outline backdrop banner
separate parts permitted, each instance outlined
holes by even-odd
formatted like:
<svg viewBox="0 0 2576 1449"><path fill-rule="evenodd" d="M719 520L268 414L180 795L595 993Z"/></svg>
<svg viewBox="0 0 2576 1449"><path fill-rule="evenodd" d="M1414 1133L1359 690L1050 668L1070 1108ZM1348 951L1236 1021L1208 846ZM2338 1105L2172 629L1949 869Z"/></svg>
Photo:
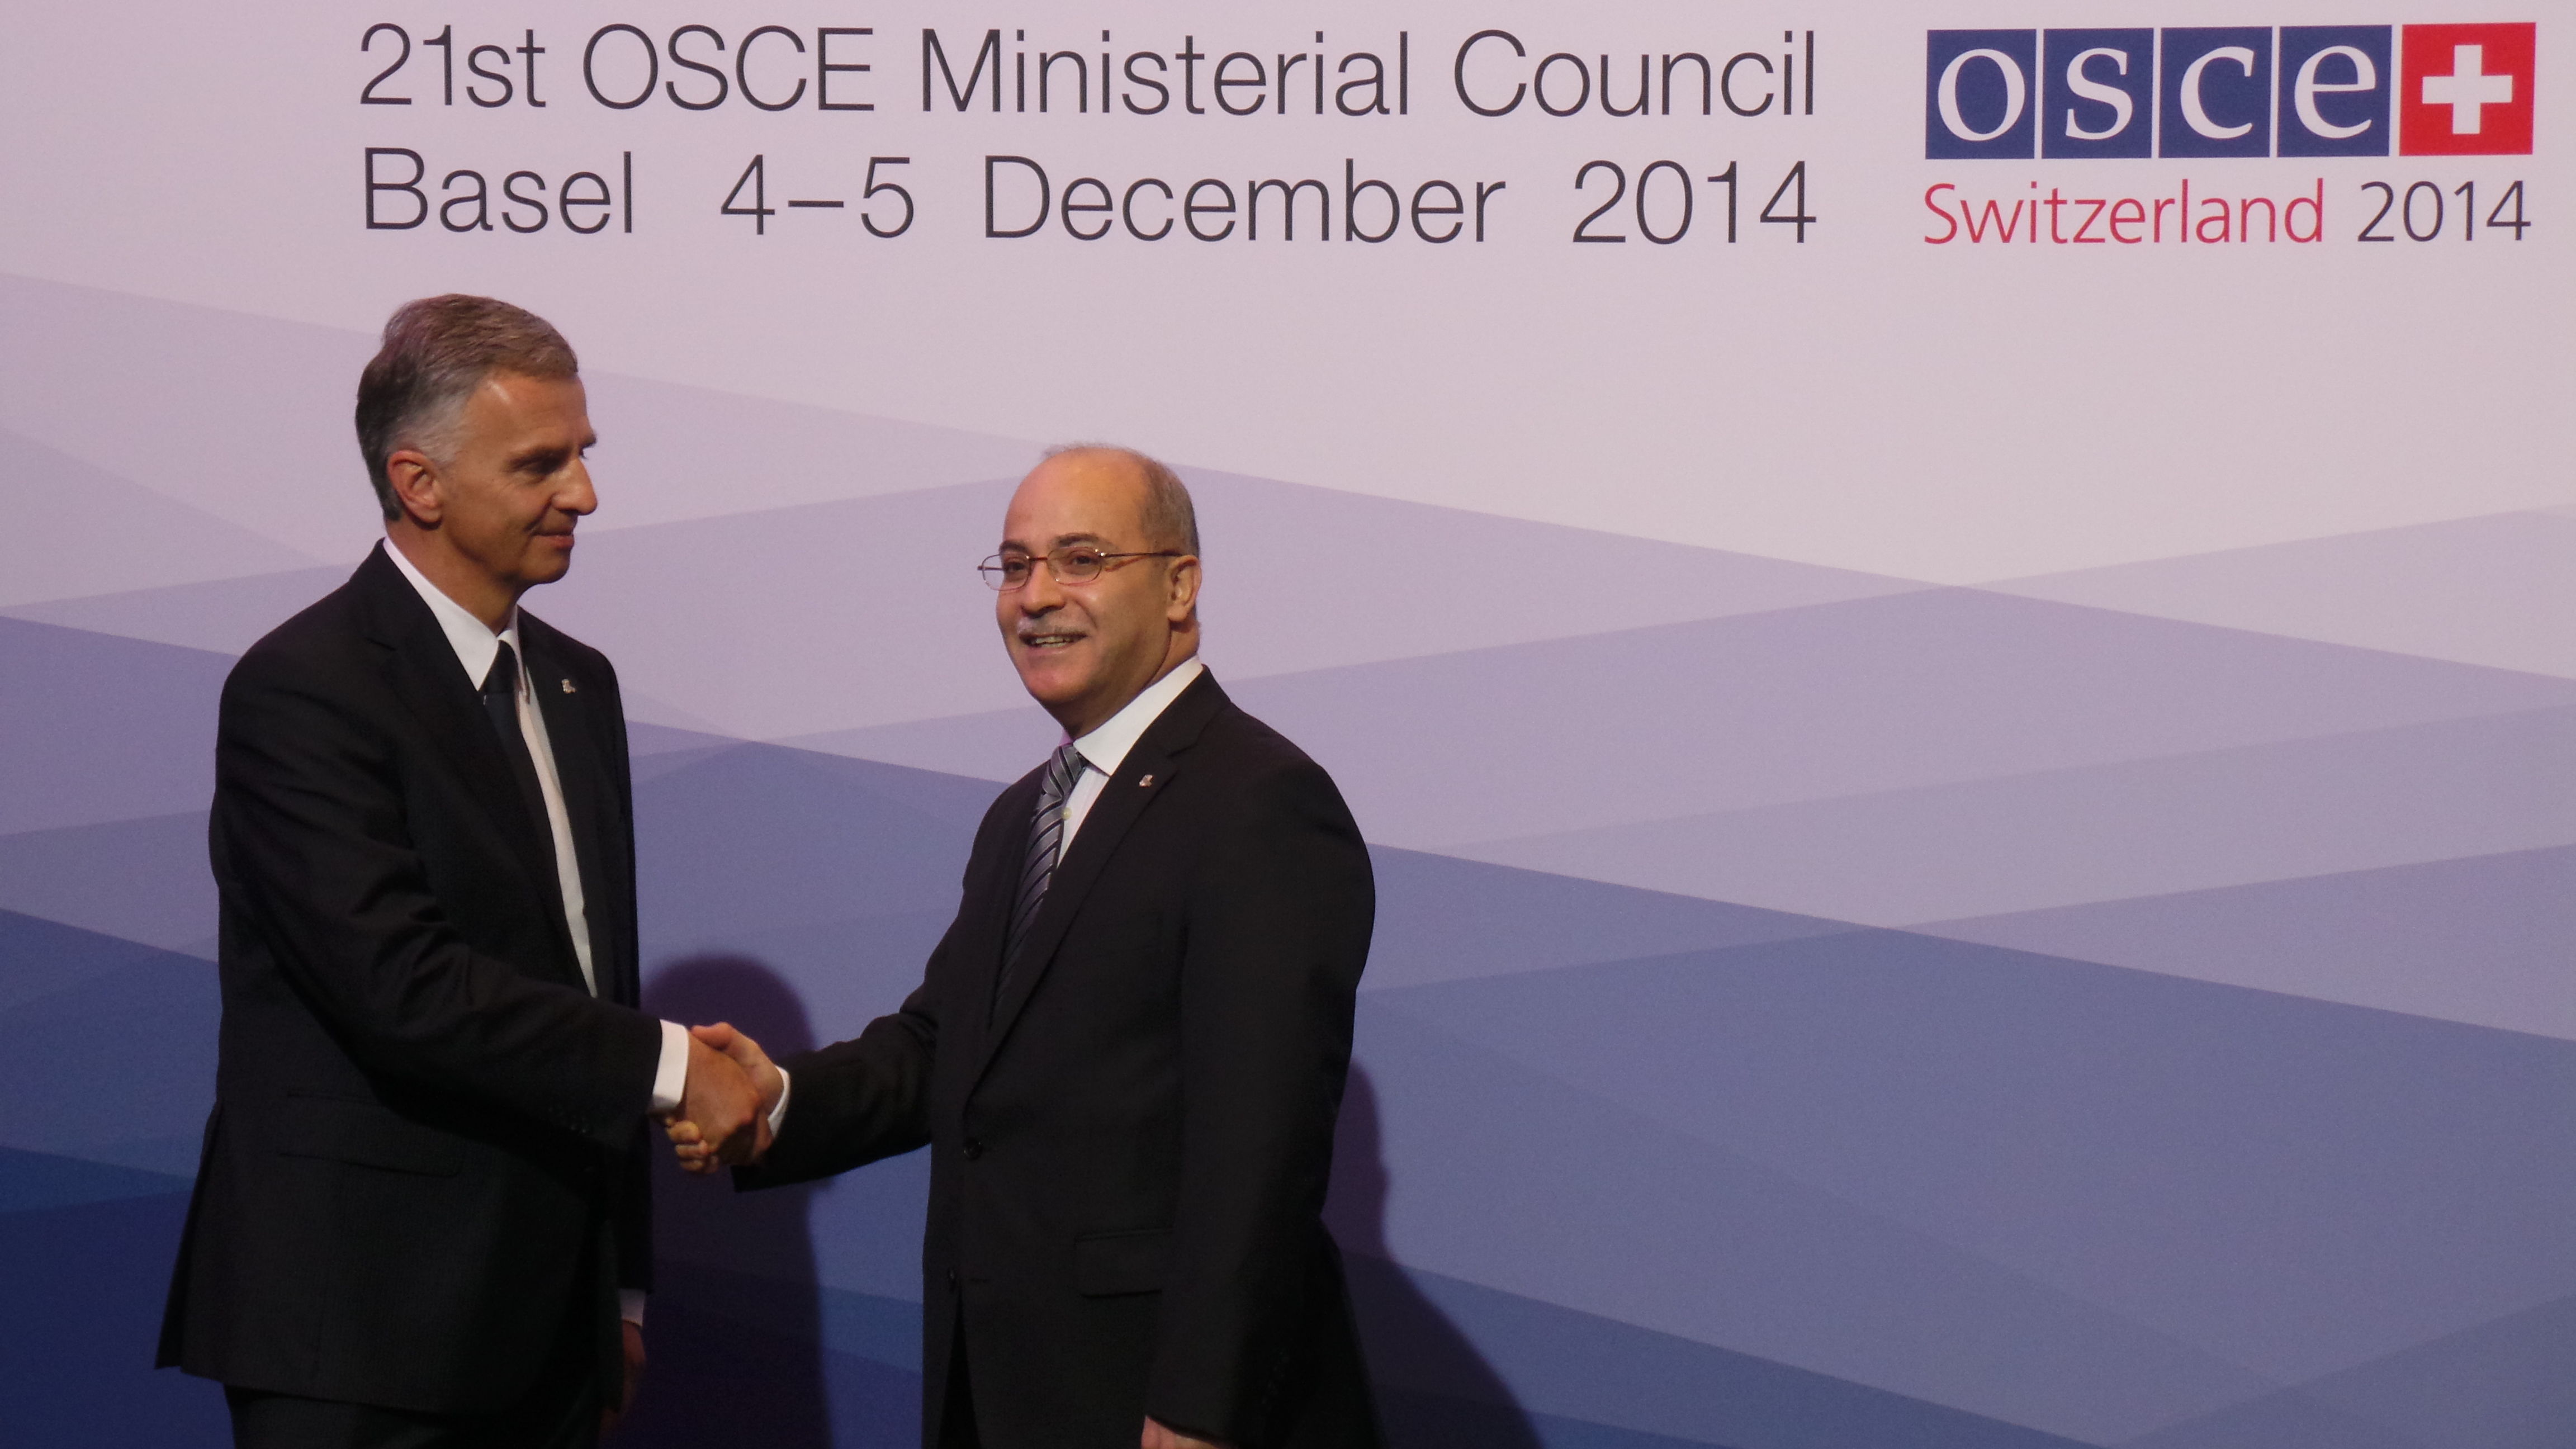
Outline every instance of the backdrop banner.
<svg viewBox="0 0 2576 1449"><path fill-rule="evenodd" d="M2566 27L2521 0L2346 0L1540 5L1515 0L991 6L816 0L453 0L445 6L17 4L0 60L0 1312L13 1435L42 1445L222 1444L217 1389L147 1365L212 1084L218 1007L206 835L215 695L235 655L348 575L380 529L349 426L355 378L395 304L441 291L499 294L560 325L586 363L600 500L572 575L529 606L616 660L633 720L648 1006L682 1020L732 1019L780 1052L846 1036L900 1001L951 913L974 821L1056 738L1003 657L974 568L1041 445L1109 439L1171 459L1199 497L1208 660L1235 696L1332 770L1374 846L1382 899L1331 1203L1396 1444L1722 1449L2545 1449L2576 1432L2576 297ZM918 1440L920 1157L756 1199L665 1173L651 1381L624 1443L893 1447Z"/></svg>

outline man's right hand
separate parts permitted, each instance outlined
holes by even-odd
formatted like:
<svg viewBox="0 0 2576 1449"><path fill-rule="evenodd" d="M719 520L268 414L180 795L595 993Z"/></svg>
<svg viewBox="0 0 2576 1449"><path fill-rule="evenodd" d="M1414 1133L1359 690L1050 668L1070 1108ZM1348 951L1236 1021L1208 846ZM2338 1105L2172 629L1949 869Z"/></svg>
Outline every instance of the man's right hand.
<svg viewBox="0 0 2576 1449"><path fill-rule="evenodd" d="M689 1028L693 1039L726 1054L744 1071L759 1095L764 1115L775 1110L784 1088L784 1076L753 1038L724 1022Z"/></svg>
<svg viewBox="0 0 2576 1449"><path fill-rule="evenodd" d="M694 1173L711 1174L720 1166L751 1162L766 1146L767 1124L762 1094L736 1058L715 1047L693 1031L680 1109L668 1123L667 1132L680 1147L681 1166Z"/></svg>

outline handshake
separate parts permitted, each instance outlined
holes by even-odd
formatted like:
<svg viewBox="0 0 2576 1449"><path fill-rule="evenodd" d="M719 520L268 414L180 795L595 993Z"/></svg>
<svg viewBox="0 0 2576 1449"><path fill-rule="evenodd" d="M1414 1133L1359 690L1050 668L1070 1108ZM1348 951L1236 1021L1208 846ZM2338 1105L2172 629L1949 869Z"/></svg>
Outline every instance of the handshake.
<svg viewBox="0 0 2576 1449"><path fill-rule="evenodd" d="M690 1028L688 1063L680 1108L661 1119L683 1170L708 1176L722 1167L757 1162L770 1146L773 1119L786 1089L786 1078L753 1039L722 1022Z"/></svg>

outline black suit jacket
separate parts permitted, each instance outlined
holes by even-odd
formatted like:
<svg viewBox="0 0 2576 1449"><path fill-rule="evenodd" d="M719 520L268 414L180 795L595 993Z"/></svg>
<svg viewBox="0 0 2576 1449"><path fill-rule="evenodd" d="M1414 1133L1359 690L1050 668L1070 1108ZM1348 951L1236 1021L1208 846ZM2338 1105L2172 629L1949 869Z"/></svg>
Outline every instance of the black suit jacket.
<svg viewBox="0 0 2576 1449"><path fill-rule="evenodd" d="M977 1428L990 1449L1131 1449L1148 1413L1176 1429L1243 1445L1363 1449L1379 1439L1335 1247L1320 1218L1374 906L1371 864L1356 826L1328 775L1289 742L1239 709L1203 674L1151 725L1098 798L1061 862L1022 953L997 996L1004 937L1040 784L1036 772L1005 790L983 819L966 872L961 909L905 1005L851 1040L785 1062L794 1084L782 1132L747 1187L808 1180L930 1144L932 1175L925 1244L925 1444L938 1445L961 1314Z"/></svg>
<svg viewBox="0 0 2576 1449"><path fill-rule="evenodd" d="M616 1288L650 1286L646 1120L661 1045L659 1023L633 1009L638 995L630 782L618 683L605 657L522 613L525 668L543 709L576 845L600 997L584 988L544 836L522 799L480 701L432 612L379 547L345 585L262 639L233 668L221 698L209 851L220 894L221 1026L217 1094L162 1329L159 1362L238 1386L432 1413L491 1411L529 1391L568 1331L593 1335L592 1352L614 1352Z"/></svg>

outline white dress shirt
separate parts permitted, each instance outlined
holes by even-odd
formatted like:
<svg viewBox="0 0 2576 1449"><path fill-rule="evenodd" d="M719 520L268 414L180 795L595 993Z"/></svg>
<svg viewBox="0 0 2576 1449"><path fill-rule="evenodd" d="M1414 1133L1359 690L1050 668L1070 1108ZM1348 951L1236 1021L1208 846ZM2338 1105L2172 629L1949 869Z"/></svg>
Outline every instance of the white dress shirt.
<svg viewBox="0 0 2576 1449"><path fill-rule="evenodd" d="M505 628L497 636L482 621L431 583L389 539L383 549L429 607L472 684L479 689L506 642L518 661L516 703L519 722L533 762L549 825L566 923L584 981L595 997L598 992L579 866L555 760L541 708L535 702L515 604ZM649 1111L656 1116L677 1110L683 1099L690 1039L684 1026L662 1021L662 1043ZM644 1293L621 1288L621 1315L641 1324Z"/></svg>
<svg viewBox="0 0 2576 1449"><path fill-rule="evenodd" d="M1090 810L1146 730L1204 672L1204 664L1192 656L1147 687L1109 719L1073 743L1085 766L1068 795L1057 859L1060 864Z"/></svg>

